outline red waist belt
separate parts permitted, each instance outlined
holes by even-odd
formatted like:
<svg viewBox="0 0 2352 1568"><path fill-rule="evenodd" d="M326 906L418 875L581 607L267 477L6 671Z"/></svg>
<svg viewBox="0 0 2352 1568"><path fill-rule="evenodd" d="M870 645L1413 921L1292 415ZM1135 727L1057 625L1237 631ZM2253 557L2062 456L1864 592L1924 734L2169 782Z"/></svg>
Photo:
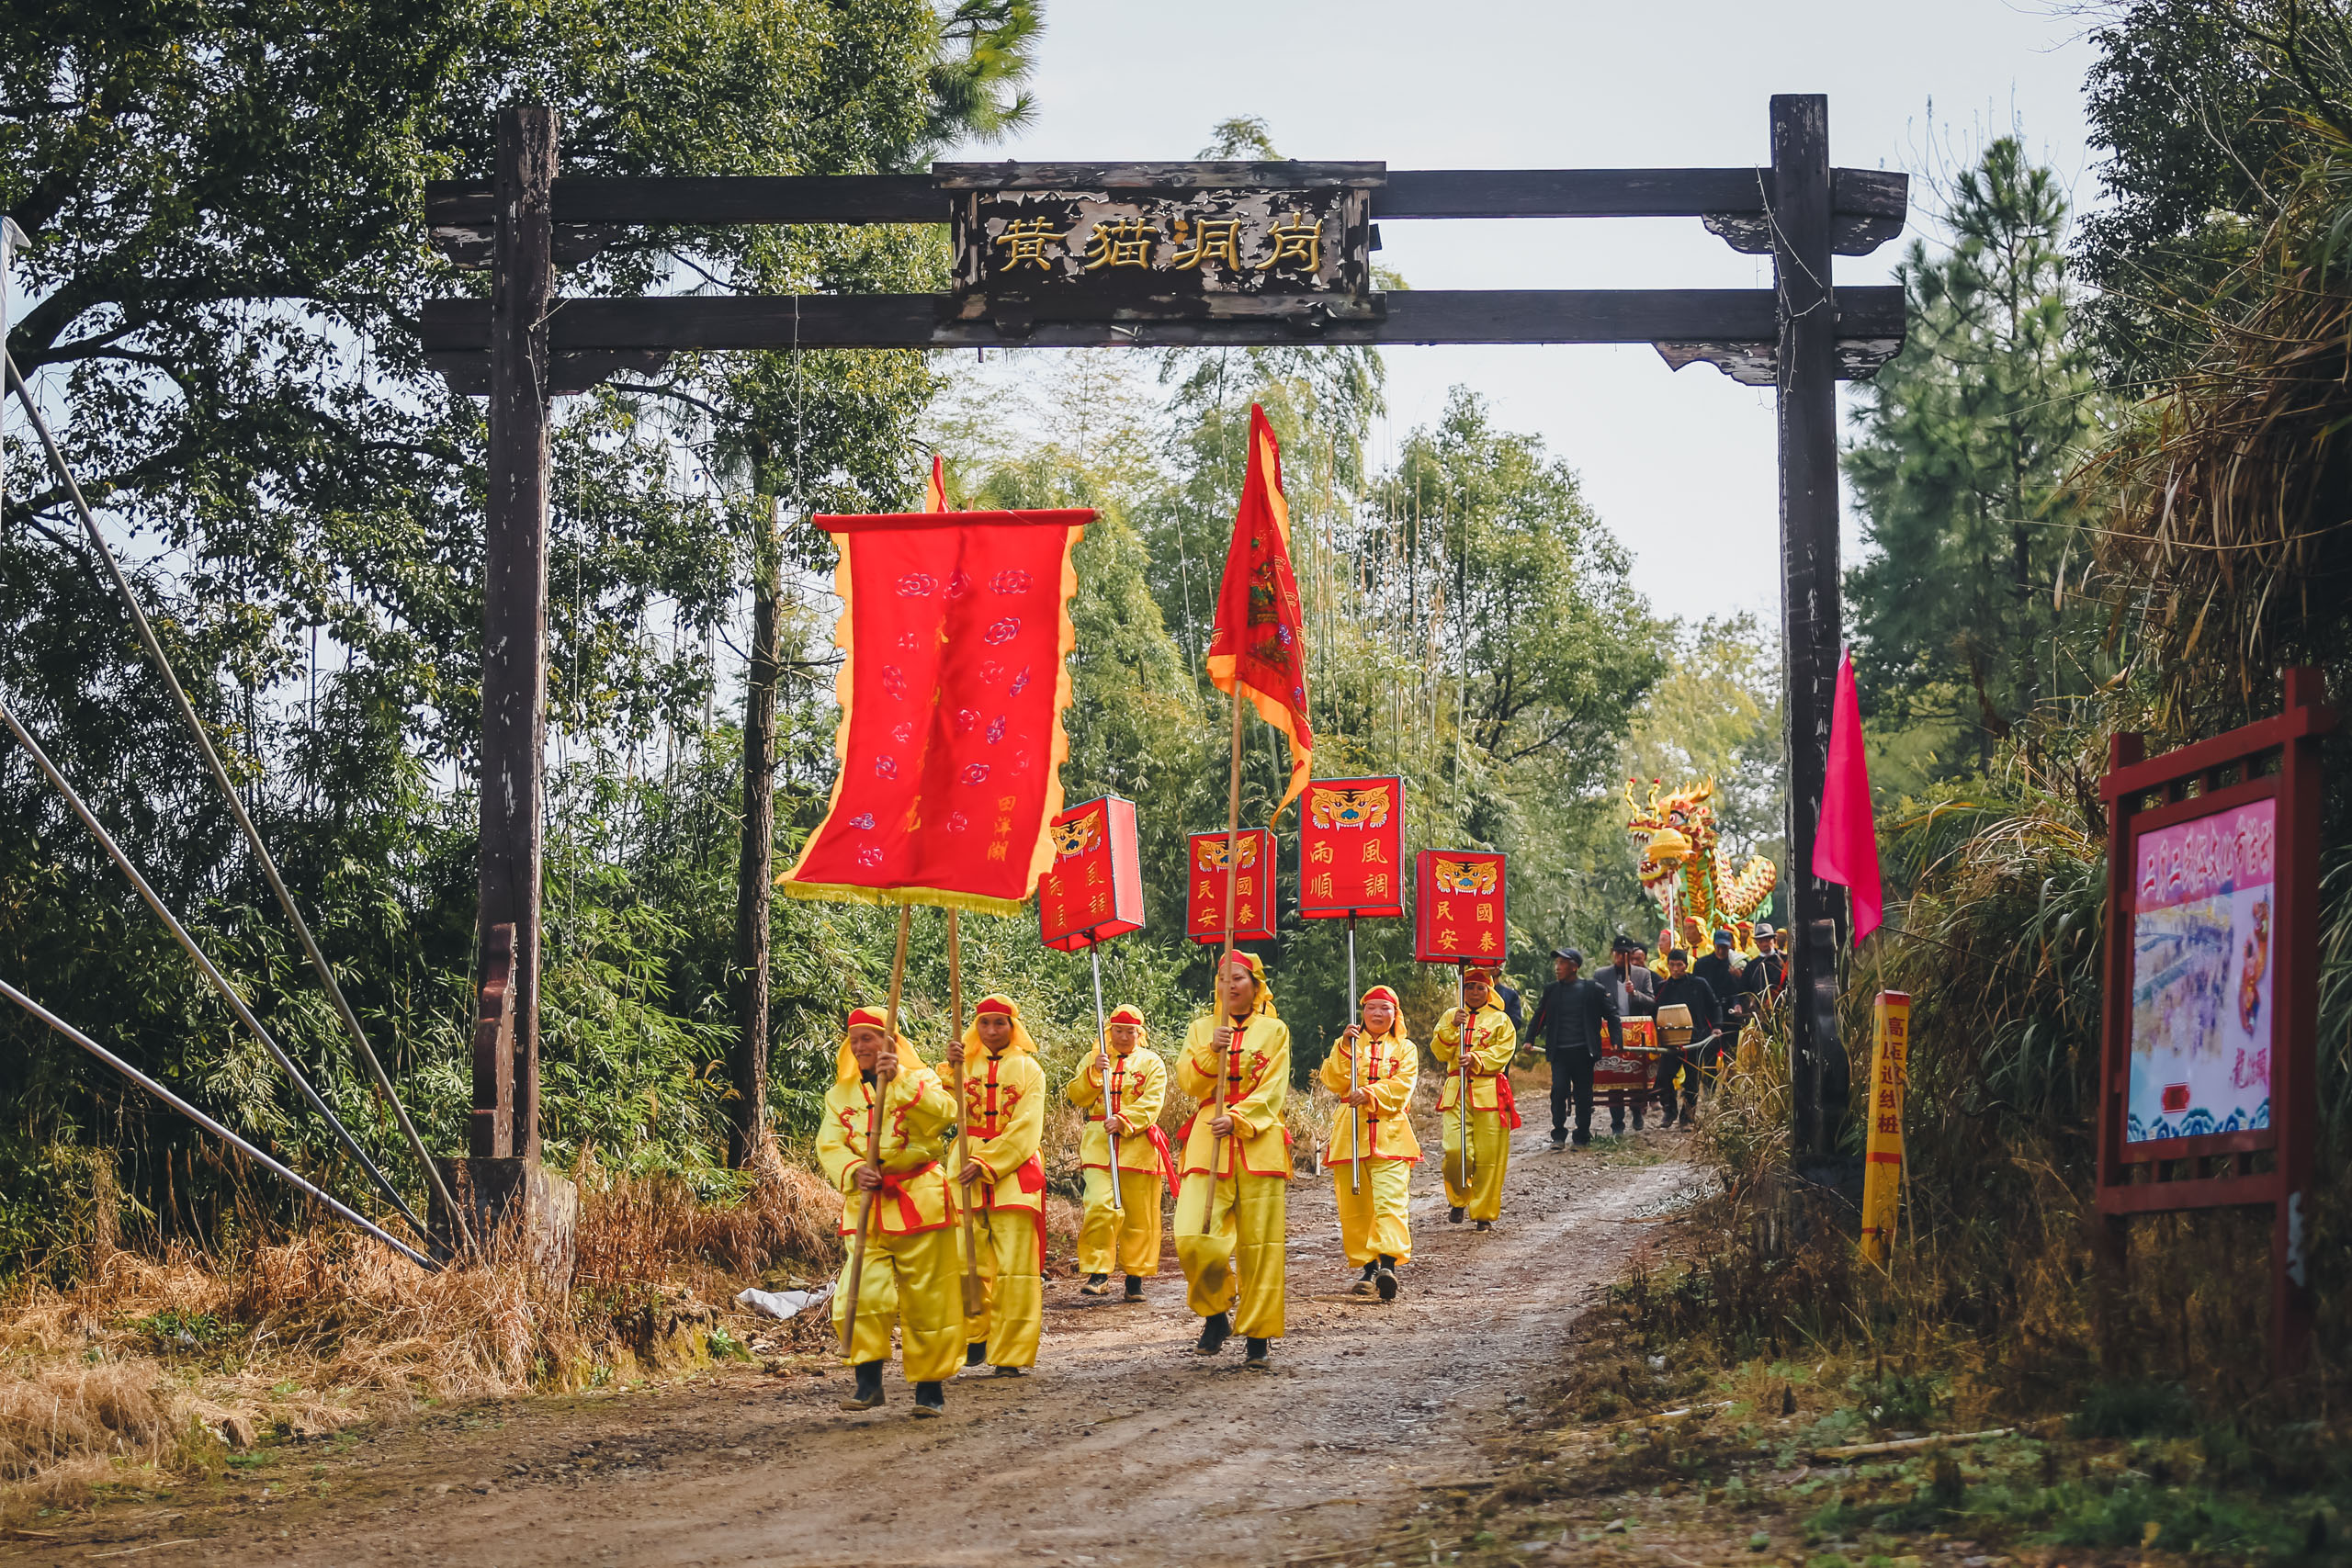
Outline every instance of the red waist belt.
<svg viewBox="0 0 2352 1568"><path fill-rule="evenodd" d="M922 1218L919 1207L913 1199L905 1190L905 1183L938 1168L938 1162L934 1160L912 1170L898 1173L884 1172L879 1196L896 1201L902 1223L909 1230L921 1229ZM845 1219L842 1228L842 1235L853 1234L854 1228Z"/></svg>
<svg viewBox="0 0 2352 1568"><path fill-rule="evenodd" d="M1522 1120L1517 1111L1514 1091L1506 1071L1492 1074L1474 1073L1470 1075L1473 1081L1488 1080L1498 1083L1498 1119L1510 1129L1518 1129L1523 1125ZM1476 1107L1464 1106L1464 1115Z"/></svg>

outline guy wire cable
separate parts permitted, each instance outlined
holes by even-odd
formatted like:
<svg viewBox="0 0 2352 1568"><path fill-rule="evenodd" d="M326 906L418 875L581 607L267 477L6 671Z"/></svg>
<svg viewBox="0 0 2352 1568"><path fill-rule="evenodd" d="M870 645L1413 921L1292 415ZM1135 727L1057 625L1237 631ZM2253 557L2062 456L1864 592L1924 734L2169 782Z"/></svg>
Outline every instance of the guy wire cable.
<svg viewBox="0 0 2352 1568"><path fill-rule="evenodd" d="M0 996L188 1118L197 1124L296 1187L300 1190L429 1272L439 1272L442 1265L398 1239L336 1198L298 1174L70 1024L6 981L0 979Z"/></svg>
<svg viewBox="0 0 2352 1568"><path fill-rule="evenodd" d="M58 769L21 724L4 698L0 696L0 720L24 748L163 923L239 1019L283 1069L392 1204L422 1236L429 1232L282 1048L277 1043L230 983L198 946Z"/></svg>
<svg viewBox="0 0 2352 1568"><path fill-rule="evenodd" d="M368 1042L363 1029L284 882L277 865L171 666L133 590L107 546L52 434L5 345L0 345L0 364L38 435L50 463L68 493L85 532L114 583L144 647L162 677L216 784L225 797L282 909L295 929L309 958L379 1092L389 1100L401 1131L469 1252L477 1247L469 1221L424 1145L390 1077Z"/></svg>

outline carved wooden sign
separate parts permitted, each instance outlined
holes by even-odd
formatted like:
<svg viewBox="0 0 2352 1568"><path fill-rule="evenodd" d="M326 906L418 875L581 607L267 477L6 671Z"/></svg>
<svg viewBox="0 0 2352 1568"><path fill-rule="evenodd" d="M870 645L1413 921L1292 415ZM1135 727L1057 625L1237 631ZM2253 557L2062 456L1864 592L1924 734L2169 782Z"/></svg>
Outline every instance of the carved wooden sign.
<svg viewBox="0 0 2352 1568"><path fill-rule="evenodd" d="M1378 320L1382 308L1371 287L1371 194L1386 177L1382 164L1204 163L1170 164L935 164L934 179L950 193L954 290L944 310L949 321L989 321L1016 332L1037 321L1288 319L1309 332L1327 320Z"/></svg>

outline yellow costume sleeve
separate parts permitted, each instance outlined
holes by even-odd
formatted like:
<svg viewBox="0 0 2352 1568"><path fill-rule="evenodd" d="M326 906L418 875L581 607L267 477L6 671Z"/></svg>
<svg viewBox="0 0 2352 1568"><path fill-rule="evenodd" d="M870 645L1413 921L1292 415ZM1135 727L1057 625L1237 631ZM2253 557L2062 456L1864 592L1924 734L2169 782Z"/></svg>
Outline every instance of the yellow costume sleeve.
<svg viewBox="0 0 2352 1568"><path fill-rule="evenodd" d="M1164 1107L1167 1083L1166 1068L1154 1053L1139 1045L1128 1055L1125 1087L1122 1096L1121 1117L1130 1130L1137 1132L1157 1122Z"/></svg>
<svg viewBox="0 0 2352 1568"><path fill-rule="evenodd" d="M1487 1072L1499 1072L1508 1067L1516 1053L1517 1045L1516 1028L1500 1008L1489 1008L1482 1013L1477 1027L1479 1043L1474 1048L1472 1060L1476 1068Z"/></svg>
<svg viewBox="0 0 2352 1568"><path fill-rule="evenodd" d="M1447 1010L1432 1038L1430 1048L1433 1055L1439 1062L1450 1065L1456 1061L1461 1041L1461 1009L1457 1007Z"/></svg>
<svg viewBox="0 0 2352 1568"><path fill-rule="evenodd" d="M1243 1071L1257 1074L1240 1100L1228 1104L1227 1111L1237 1124L1252 1138L1283 1126L1282 1113L1289 1088L1291 1050L1288 1025L1280 1020L1261 1015L1254 1019L1242 1047ZM1261 1067L1256 1064L1261 1054L1266 1058Z"/></svg>
<svg viewBox="0 0 2352 1568"><path fill-rule="evenodd" d="M1396 1044L1397 1063L1395 1070L1371 1086L1373 1108L1384 1116L1400 1116L1405 1114L1418 1084L1419 1051L1411 1041L1404 1038Z"/></svg>
<svg viewBox="0 0 2352 1568"><path fill-rule="evenodd" d="M1214 1102L1219 1068L1214 1037L1218 1021L1214 1014L1196 1018L1190 1025L1176 1069L1177 1088L1204 1105Z"/></svg>
<svg viewBox="0 0 2352 1568"><path fill-rule="evenodd" d="M886 1109L883 1165L888 1171L910 1170L940 1158L944 1152L944 1130L956 1121L956 1102L937 1074L927 1066L901 1075L891 1083ZM900 1140L893 1145L893 1130L897 1130Z"/></svg>
<svg viewBox="0 0 2352 1568"><path fill-rule="evenodd" d="M1101 1101L1103 1092L1102 1080L1097 1070L1097 1053L1091 1051L1082 1057L1079 1069L1065 1089L1065 1097L1069 1104L1084 1111L1091 1111Z"/></svg>
<svg viewBox="0 0 2352 1568"><path fill-rule="evenodd" d="M1336 1042L1318 1069L1318 1077L1324 1087L1334 1094L1345 1095L1350 1086L1349 1055L1351 1049L1346 1034L1342 1034Z"/></svg>
<svg viewBox="0 0 2352 1568"><path fill-rule="evenodd" d="M854 1190L853 1171L863 1160L862 1149L867 1107L857 1087L837 1085L826 1093L815 1144L817 1157L828 1179L845 1196ZM852 1123L855 1126L854 1137L850 1130Z"/></svg>
<svg viewBox="0 0 2352 1568"><path fill-rule="evenodd" d="M1039 1150L1042 1138L1046 1082L1043 1069L1028 1054L1009 1055L999 1066L999 1089L1010 1087L1018 1092L1009 1113L999 1120L999 1131L993 1138L971 1140L973 1158L984 1168L987 1179L995 1182L1006 1181Z"/></svg>

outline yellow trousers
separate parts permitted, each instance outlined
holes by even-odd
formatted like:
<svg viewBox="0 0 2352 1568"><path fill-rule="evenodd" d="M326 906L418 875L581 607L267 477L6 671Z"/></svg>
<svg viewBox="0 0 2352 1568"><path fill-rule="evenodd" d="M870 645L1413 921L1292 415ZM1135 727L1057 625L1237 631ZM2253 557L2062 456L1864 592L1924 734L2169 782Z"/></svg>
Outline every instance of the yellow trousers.
<svg viewBox="0 0 2352 1568"><path fill-rule="evenodd" d="M1497 1111L1474 1109L1471 1112L1472 1163L1470 1186L1465 1190L1461 1183L1460 1119L1451 1111L1442 1113L1443 1151L1442 1173L1449 1205L1464 1207L1467 1219L1491 1221L1499 1217L1502 1191L1509 1155L1509 1133Z"/></svg>
<svg viewBox="0 0 2352 1568"><path fill-rule="evenodd" d="M1037 1215L1027 1210L976 1210L972 1219L983 1293L980 1314L965 1317L966 1342L986 1341L986 1361L991 1365L1026 1368L1035 1365L1041 1336L1043 1297ZM962 1230L960 1219L953 1228L959 1254Z"/></svg>
<svg viewBox="0 0 2352 1568"><path fill-rule="evenodd" d="M1188 1306L1204 1318L1230 1309L1235 1312L1234 1331L1248 1337L1276 1338L1283 1333L1286 1201L1286 1179L1248 1175L1215 1179L1204 1172L1183 1176L1175 1210L1175 1247L1188 1284Z"/></svg>
<svg viewBox="0 0 2352 1568"><path fill-rule="evenodd" d="M1083 1217L1076 1248L1080 1271L1090 1275L1116 1273L1148 1278L1157 1275L1162 1243L1162 1176L1157 1171L1121 1170L1118 1189L1122 1209L1115 1212L1111 1208L1109 1173L1102 1168L1084 1169Z"/></svg>
<svg viewBox="0 0 2352 1568"><path fill-rule="evenodd" d="M1350 1264L1359 1268L1383 1255L1403 1262L1410 1258L1408 1196L1411 1165L1402 1160L1374 1159L1363 1163L1360 1190L1351 1191L1350 1164L1332 1167L1343 1247Z"/></svg>
<svg viewBox="0 0 2352 1568"><path fill-rule="evenodd" d="M964 1330L958 1280L960 1262L955 1227L943 1226L906 1235L888 1235L876 1229L867 1238L854 1342L847 1359L853 1364L889 1359L893 1326L900 1329L904 1375L910 1382L940 1381L953 1376L963 1360ZM832 1303L836 1338L849 1304L850 1268L845 1260Z"/></svg>

